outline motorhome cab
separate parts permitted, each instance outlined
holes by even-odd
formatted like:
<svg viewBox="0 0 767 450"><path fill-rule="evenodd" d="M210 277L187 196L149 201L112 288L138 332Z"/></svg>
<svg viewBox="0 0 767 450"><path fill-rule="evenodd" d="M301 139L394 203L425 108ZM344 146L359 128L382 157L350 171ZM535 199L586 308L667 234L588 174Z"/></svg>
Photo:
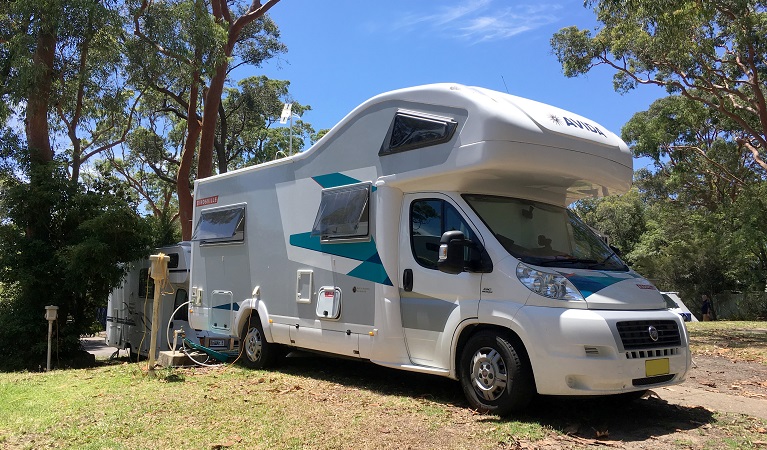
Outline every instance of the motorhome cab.
<svg viewBox="0 0 767 450"><path fill-rule="evenodd" d="M681 383L690 363L687 332L679 316L668 311L658 289L633 271L566 206L579 198L626 192L632 179L632 159L625 142L595 122L552 106L490 90L453 84L437 84L399 90L376 96L355 109L305 153L196 181L189 320L193 327L242 337L246 361L256 368L266 367L290 347L360 358L384 366L459 379L472 407L502 415L523 408L535 393L554 395L596 395L640 393L648 388Z"/></svg>

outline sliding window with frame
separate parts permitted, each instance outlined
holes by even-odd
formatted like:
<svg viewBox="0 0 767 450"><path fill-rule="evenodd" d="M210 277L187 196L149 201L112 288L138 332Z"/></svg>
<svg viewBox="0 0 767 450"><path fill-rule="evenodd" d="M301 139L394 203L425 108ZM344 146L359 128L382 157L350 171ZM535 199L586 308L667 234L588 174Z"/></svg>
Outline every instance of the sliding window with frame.
<svg viewBox="0 0 767 450"><path fill-rule="evenodd" d="M245 205L237 205L228 207L202 211L199 219L197 223L192 237L192 241L198 241L203 245L209 244L236 243L244 241L245 219Z"/></svg>
<svg viewBox="0 0 767 450"><path fill-rule="evenodd" d="M370 235L369 218L369 204L371 188L371 183L356 184L333 188L323 189L319 209L312 230L312 236L320 236L321 241L357 240L368 239Z"/></svg>

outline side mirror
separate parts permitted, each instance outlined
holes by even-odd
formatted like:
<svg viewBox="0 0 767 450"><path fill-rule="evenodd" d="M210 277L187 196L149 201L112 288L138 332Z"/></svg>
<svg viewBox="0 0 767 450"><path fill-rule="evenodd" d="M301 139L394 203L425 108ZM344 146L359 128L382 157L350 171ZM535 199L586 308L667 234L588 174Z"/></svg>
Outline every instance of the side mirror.
<svg viewBox="0 0 767 450"><path fill-rule="evenodd" d="M464 271L464 251L465 247L472 245L471 241L465 239L464 234L460 231L447 231L441 237L440 241L438 267L440 271L451 274L458 274Z"/></svg>

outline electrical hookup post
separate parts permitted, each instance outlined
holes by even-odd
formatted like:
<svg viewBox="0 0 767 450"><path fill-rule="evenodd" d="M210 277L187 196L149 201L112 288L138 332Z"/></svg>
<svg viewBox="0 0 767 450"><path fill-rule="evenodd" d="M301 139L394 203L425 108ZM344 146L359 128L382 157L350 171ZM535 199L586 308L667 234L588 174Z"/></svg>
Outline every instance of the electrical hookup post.
<svg viewBox="0 0 767 450"><path fill-rule="evenodd" d="M45 307L46 311L45 317L48 322L48 339L47 358L47 362L46 371L51 371L51 352L52 342L53 326L53 322L57 320L59 306L50 305Z"/></svg>
<svg viewBox="0 0 767 450"><path fill-rule="evenodd" d="M152 314L151 329L150 344L148 366L148 373L153 376L156 362L157 342L157 333L159 332L160 302L163 287L168 279L168 268L169 256L159 252L159 254L150 256L151 266L150 275L154 281L154 293Z"/></svg>

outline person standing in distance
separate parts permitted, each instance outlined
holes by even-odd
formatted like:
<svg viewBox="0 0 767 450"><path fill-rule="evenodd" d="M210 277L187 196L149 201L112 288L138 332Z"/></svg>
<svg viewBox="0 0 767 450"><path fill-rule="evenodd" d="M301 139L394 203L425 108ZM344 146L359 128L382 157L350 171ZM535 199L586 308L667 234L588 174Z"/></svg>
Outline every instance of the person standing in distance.
<svg viewBox="0 0 767 450"><path fill-rule="evenodd" d="M704 294L702 297L703 302L701 309L703 321L712 321L712 306L710 300L708 296Z"/></svg>

